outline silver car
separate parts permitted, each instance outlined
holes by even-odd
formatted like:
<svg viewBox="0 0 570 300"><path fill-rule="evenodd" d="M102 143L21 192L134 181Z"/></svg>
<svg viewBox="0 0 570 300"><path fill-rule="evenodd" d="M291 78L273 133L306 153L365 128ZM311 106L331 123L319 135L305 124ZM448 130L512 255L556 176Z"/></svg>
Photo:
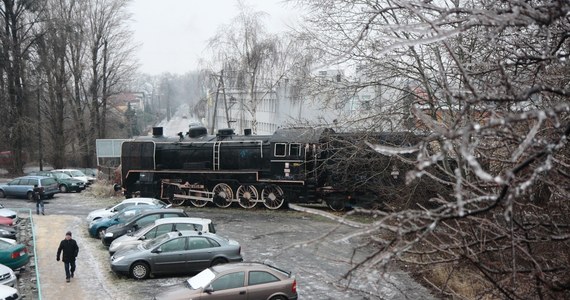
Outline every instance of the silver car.
<svg viewBox="0 0 570 300"><path fill-rule="evenodd" d="M33 191L34 185L37 185L41 190L40 194L43 199L51 199L55 194L60 192L58 183L54 178L43 176L24 176L13 179L6 184L0 185L0 198L4 198L9 196L14 197L26 198L29 200L33 200Z"/></svg>
<svg viewBox="0 0 570 300"><path fill-rule="evenodd" d="M167 232L191 230L206 233L216 233L214 225L210 219L185 217L171 217L167 218L158 219L135 231L123 235L112 241L109 247L109 252L112 256L116 252L126 248L131 248L143 242L157 237Z"/></svg>
<svg viewBox="0 0 570 300"><path fill-rule="evenodd" d="M186 274L201 271L211 266L231 262L239 262L243 260L241 253L241 246L237 241L225 238L214 234L191 231L179 231L166 233L154 239L144 242L136 247L122 250L115 253L111 258L110 264L113 271L120 274L127 274L136 279L146 279L152 274Z"/></svg>
<svg viewBox="0 0 570 300"><path fill-rule="evenodd" d="M266 300L294 300L298 299L297 288L297 283L294 275L289 272L267 264L251 262L252 263L233 263L216 266L206 269L180 284L168 287L163 290L152 299L157 300L207 299L226 299L230 300L237 299Z"/></svg>

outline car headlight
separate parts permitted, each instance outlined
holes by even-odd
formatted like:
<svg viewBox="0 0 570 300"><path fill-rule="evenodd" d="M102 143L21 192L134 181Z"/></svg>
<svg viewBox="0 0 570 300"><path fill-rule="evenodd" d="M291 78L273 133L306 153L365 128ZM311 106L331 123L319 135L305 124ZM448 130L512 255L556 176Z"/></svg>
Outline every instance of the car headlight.
<svg viewBox="0 0 570 300"><path fill-rule="evenodd" d="M111 232L106 232L105 235L105 237L113 237L113 233Z"/></svg>
<svg viewBox="0 0 570 300"><path fill-rule="evenodd" d="M123 259L124 259L124 256L121 256L117 257L113 257L112 261L113 263L117 263Z"/></svg>

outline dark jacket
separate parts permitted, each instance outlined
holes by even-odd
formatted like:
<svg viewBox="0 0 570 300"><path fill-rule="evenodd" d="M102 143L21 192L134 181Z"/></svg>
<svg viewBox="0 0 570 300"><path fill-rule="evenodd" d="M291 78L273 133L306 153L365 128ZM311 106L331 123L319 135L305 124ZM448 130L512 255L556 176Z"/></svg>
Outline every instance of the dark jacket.
<svg viewBox="0 0 570 300"><path fill-rule="evenodd" d="M75 261L75 260L78 255L79 249L77 244L75 240L71 239L67 240L65 239L60 242L60 243L59 247L57 251L57 260L59 260L60 256L60 255L63 251L62 261L65 262L71 262Z"/></svg>

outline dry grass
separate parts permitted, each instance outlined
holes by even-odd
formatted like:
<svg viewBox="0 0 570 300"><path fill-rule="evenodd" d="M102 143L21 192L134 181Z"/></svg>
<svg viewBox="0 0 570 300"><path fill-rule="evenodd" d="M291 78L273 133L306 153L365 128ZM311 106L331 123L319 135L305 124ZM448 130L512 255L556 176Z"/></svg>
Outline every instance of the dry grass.
<svg viewBox="0 0 570 300"><path fill-rule="evenodd" d="M469 268L456 266L449 264L439 264L426 269L422 270L422 280L427 282L433 289L443 291L443 295L450 296L454 299L493 299L483 296L486 290L492 289L492 283L489 282L477 272Z"/></svg>
<svg viewBox="0 0 570 300"><path fill-rule="evenodd" d="M121 192L115 192L113 187L113 183L109 181L103 180L98 180L89 187L85 192L89 195L99 198L108 198L123 197Z"/></svg>

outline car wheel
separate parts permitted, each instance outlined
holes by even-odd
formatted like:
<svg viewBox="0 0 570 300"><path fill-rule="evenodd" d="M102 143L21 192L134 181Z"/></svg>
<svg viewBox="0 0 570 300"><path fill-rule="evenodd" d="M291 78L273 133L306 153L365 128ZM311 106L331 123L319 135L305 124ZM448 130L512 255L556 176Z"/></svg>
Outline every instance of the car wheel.
<svg viewBox="0 0 570 300"><path fill-rule="evenodd" d="M33 194L30 190L30 192L28 192L26 197L27 197L28 200L32 201L33 199Z"/></svg>
<svg viewBox="0 0 570 300"><path fill-rule="evenodd" d="M69 192L68 191L68 189L66 185L62 184L59 188L60 192L65 193Z"/></svg>
<svg viewBox="0 0 570 300"><path fill-rule="evenodd" d="M148 278L150 273L150 269L148 265L144 262L135 262L131 267L130 272L131 276L135 279L139 280Z"/></svg>
<svg viewBox="0 0 570 300"><path fill-rule="evenodd" d="M6 198L6 195L3 190L0 190L0 198Z"/></svg>
<svg viewBox="0 0 570 300"><path fill-rule="evenodd" d="M212 261L211 266L219 265L220 264L224 264L228 262L226 259L221 258L217 258Z"/></svg>
<svg viewBox="0 0 570 300"><path fill-rule="evenodd" d="M106 227L102 227L97 230L97 236L101 239L103 239L105 235L107 227L106 229Z"/></svg>
<svg viewBox="0 0 570 300"><path fill-rule="evenodd" d="M283 296L279 295L277 296L273 296L275 297L270 298L270 300L287 300L287 298Z"/></svg>

